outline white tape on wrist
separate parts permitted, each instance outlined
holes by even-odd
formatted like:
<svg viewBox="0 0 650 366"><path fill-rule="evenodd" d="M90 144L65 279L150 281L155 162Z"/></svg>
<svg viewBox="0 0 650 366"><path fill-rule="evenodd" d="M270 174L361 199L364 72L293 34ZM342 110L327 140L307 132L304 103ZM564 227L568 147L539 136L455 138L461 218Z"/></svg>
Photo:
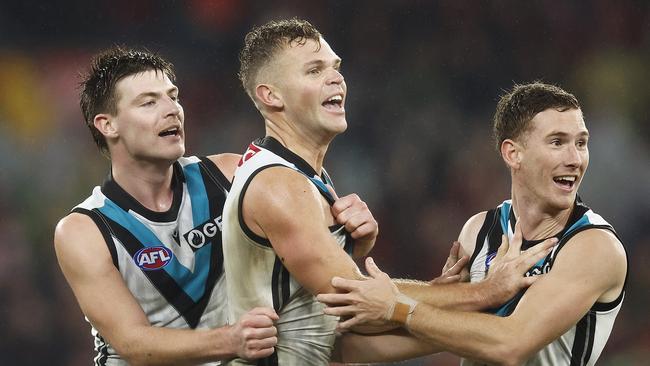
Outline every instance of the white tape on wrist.
<svg viewBox="0 0 650 366"><path fill-rule="evenodd" d="M400 292L397 296L395 304L393 305L391 314L389 318L392 321L402 324L407 325L418 303L417 301L401 293Z"/></svg>

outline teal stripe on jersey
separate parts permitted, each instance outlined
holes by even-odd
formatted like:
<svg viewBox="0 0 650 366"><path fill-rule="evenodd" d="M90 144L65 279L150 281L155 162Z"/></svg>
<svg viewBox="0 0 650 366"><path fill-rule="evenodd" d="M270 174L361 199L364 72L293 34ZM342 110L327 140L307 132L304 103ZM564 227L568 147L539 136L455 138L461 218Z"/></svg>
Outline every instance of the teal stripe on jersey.
<svg viewBox="0 0 650 366"><path fill-rule="evenodd" d="M588 216L585 214L568 229L564 235L565 236L575 230L586 225L589 225L590 223Z"/></svg>
<svg viewBox="0 0 650 366"><path fill-rule="evenodd" d="M209 264L211 251L211 244L207 244L195 253L195 266L196 272L191 271L180 263L174 255L169 264L161 269L165 271L169 274L184 291L189 296L195 301L199 301L205 292L206 282L210 266ZM134 235L143 247L147 247L164 246L157 236L142 223L115 204L114 202L107 198L99 211Z"/></svg>
<svg viewBox="0 0 650 366"><path fill-rule="evenodd" d="M509 215L511 207L511 204L508 202L504 202L501 206L501 214L500 221L502 229L502 233L505 235L508 235L509 219Z"/></svg>
<svg viewBox="0 0 650 366"><path fill-rule="evenodd" d="M195 227L204 223L210 219L209 205L206 190L198 163L195 163L184 166L183 170L186 180L192 206L193 225Z"/></svg>

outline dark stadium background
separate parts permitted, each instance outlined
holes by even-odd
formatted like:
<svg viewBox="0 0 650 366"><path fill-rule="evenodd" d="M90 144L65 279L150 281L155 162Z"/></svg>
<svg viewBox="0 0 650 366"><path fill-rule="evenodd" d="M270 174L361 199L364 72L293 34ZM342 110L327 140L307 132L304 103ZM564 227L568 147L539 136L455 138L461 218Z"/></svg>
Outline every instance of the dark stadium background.
<svg viewBox="0 0 650 366"><path fill-rule="evenodd" d="M263 134L262 121L236 80L238 50L247 29L273 18L303 16L320 28L341 58L349 90L347 105L349 130L333 142L326 163L341 193L357 192L368 202L380 224L380 237L373 254L379 265L393 276L429 279L437 275L451 243L470 214L493 207L508 196L509 178L490 141L490 121L498 96L515 82L540 80L561 85L581 99L591 137L591 165L581 190L583 199L615 225L628 249L631 267L627 297L599 365L642 365L650 358L650 268L650 120L650 3L643 1L289 1L188 0L40 1L3 1L0 5L0 306L0 352L3 365L90 365L93 353L89 328L57 266L51 241L54 225L72 206L83 200L108 172L108 162L99 155L83 122L77 102L78 72L86 67L93 52L116 43L156 50L175 63L186 117L188 153L241 152L250 140ZM438 355L410 362L403 365L455 365L458 359L450 355Z"/></svg>

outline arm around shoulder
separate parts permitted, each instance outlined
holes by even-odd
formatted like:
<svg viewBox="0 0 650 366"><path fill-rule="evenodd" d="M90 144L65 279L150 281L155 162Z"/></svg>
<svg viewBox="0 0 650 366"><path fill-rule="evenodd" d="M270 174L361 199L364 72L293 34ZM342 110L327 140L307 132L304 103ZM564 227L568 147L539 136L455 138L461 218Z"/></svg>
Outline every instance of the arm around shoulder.
<svg viewBox="0 0 650 366"><path fill-rule="evenodd" d="M252 314L245 325L240 323L222 328L199 330L152 327L142 309L124 282L120 273L114 265L106 243L98 228L89 216L77 213L72 213L60 221L55 230L54 244L59 264L83 312L92 324L122 358L134 365L144 364L151 365L181 365L220 360L236 356L264 357L275 343L275 330L270 319L266 325L263 319L275 314ZM246 348L250 331L243 328L265 328L255 334L265 338L261 355Z"/></svg>

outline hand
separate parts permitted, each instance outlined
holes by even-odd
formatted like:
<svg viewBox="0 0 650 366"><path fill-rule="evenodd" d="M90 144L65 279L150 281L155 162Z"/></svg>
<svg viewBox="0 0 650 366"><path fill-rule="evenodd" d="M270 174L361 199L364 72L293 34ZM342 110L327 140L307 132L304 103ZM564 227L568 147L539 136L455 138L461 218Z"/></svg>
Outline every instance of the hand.
<svg viewBox="0 0 650 366"><path fill-rule="evenodd" d="M277 343L277 330L273 324L273 322L278 320L279 318L275 311L269 308L258 307L251 310L241 316L238 322L231 327L232 334L231 338L234 343L235 350L238 357L249 360L261 358L269 356L274 353L274 347Z"/></svg>
<svg viewBox="0 0 650 366"><path fill-rule="evenodd" d="M439 277L433 279L430 283L433 284L439 284L459 282L465 280L462 272L469 260L469 256L464 256L459 259L458 257L460 248L460 244L458 241L454 241L450 250L450 253Z"/></svg>
<svg viewBox="0 0 650 366"><path fill-rule="evenodd" d="M357 194L352 194L339 198L331 187L327 186L336 201L331 207L332 214L338 223L345 226L346 230L350 233L353 239L368 240L374 240L378 234L378 223L374 218L367 205Z"/></svg>
<svg viewBox="0 0 650 366"><path fill-rule="evenodd" d="M354 326L372 322L374 326L388 323L397 299L399 291L388 275L380 270L369 256L366 261L366 269L371 278L364 280L350 280L337 277L332 278L332 286L337 290L346 292L342 293L318 294L317 300L326 304L325 313L336 316L350 317L339 324L339 329L348 329Z"/></svg>
<svg viewBox="0 0 650 366"><path fill-rule="evenodd" d="M519 221L515 226L515 231L512 242L510 244L506 235L502 235L502 242L495 257L491 262L487 277L482 283L485 287L487 296L488 306L496 306L501 305L510 299L521 290L532 285L541 276L535 276L525 277L524 274L539 261L546 257L557 243L557 238L552 238L548 239L522 252L521 250L522 240L522 236Z"/></svg>

